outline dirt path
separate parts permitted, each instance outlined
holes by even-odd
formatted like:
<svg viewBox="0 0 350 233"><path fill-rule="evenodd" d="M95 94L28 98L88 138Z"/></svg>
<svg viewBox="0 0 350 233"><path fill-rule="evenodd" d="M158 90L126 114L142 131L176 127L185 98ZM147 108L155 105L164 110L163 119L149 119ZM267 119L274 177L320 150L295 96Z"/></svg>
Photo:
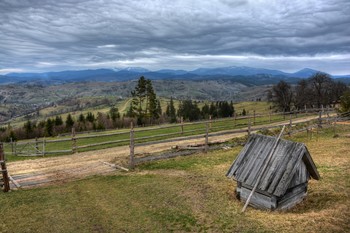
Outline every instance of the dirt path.
<svg viewBox="0 0 350 233"><path fill-rule="evenodd" d="M122 146L119 147L73 154L73 155L45 158L12 162L8 163L8 171L17 182L23 186L27 186L29 187L51 183L66 182L71 180L80 179L92 175L111 173L116 171L115 169L102 162L109 162L114 161L120 165L126 166L128 160L129 150L129 146ZM135 146L135 154L155 153L168 150L173 146L185 146L193 144L204 143L204 138L195 139L160 143L151 145L141 146ZM226 141L235 137L240 137L246 135L246 133L235 133L218 136L213 136L209 138L210 142ZM297 123L317 118L315 117L307 117L301 119L295 120L292 122ZM288 121L264 125L267 126L274 126L289 123Z"/></svg>

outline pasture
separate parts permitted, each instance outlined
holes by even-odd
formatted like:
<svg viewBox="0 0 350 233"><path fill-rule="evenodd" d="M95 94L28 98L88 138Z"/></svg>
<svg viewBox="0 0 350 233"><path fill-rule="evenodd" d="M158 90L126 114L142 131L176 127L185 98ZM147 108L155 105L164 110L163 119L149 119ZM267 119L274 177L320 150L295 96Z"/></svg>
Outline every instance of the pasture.
<svg viewBox="0 0 350 233"><path fill-rule="evenodd" d="M2 212L0 223L0 232L164 232L346 232L350 231L349 219L350 163L350 152L349 143L350 125L345 125L337 129L339 137L333 138L333 129L323 129L316 138L308 139L305 132L291 136L291 140L305 142L317 166L321 177L321 181L310 181L307 199L289 212L273 212L257 210L249 207L243 215L240 211L244 205L234 198L235 182L226 178L225 173L240 150L240 146L225 150L217 150L206 154L198 153L189 157L182 157L144 164L136 167L135 171L126 173L119 172L106 176L95 176L81 180L42 188L14 191L10 193L0 193L0 204Z"/></svg>

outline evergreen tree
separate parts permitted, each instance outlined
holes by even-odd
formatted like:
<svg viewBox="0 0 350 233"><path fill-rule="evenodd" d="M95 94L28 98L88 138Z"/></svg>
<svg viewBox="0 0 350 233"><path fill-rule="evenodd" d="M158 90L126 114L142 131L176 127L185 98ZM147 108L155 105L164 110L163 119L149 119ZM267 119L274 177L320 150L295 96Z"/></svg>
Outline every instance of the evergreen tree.
<svg viewBox="0 0 350 233"><path fill-rule="evenodd" d="M147 82L143 75L139 79L134 91L131 92L133 98L132 102L133 112L134 112L136 117L137 117L137 124L140 125L142 124L145 116L145 112L142 107L144 103L146 96L146 88Z"/></svg>
<svg viewBox="0 0 350 233"><path fill-rule="evenodd" d="M170 119L170 123L175 123L176 121L176 110L175 110L173 98L171 96L170 101L170 102L167 106L166 114L168 118L169 117Z"/></svg>
<svg viewBox="0 0 350 233"><path fill-rule="evenodd" d="M120 118L120 114L118 108L114 107L111 107L111 109L109 111L110 116L113 122L117 122L115 121Z"/></svg>
<svg viewBox="0 0 350 233"><path fill-rule="evenodd" d="M67 118L65 122L66 126L67 129L71 129L73 127L74 123L74 121L71 115L72 114L68 114Z"/></svg>
<svg viewBox="0 0 350 233"><path fill-rule="evenodd" d="M208 119L210 114L210 108L208 104L206 102L205 104L202 108L202 115L204 119Z"/></svg>
<svg viewBox="0 0 350 233"><path fill-rule="evenodd" d="M92 123L95 121L95 117L93 113L89 112L88 111L86 118L86 120Z"/></svg>
<svg viewBox="0 0 350 233"><path fill-rule="evenodd" d="M61 116L56 116L55 119L55 123L54 121L55 126L58 126L63 125L63 121Z"/></svg>
<svg viewBox="0 0 350 233"><path fill-rule="evenodd" d="M157 118L158 118L162 115L162 111L161 104L159 100L157 100L157 110L156 108Z"/></svg>
<svg viewBox="0 0 350 233"><path fill-rule="evenodd" d="M131 116L135 116L137 119L137 124L139 125L143 124L146 118L152 119L156 119L160 117L161 111L159 107L157 98L153 88L151 80L147 80L143 75L139 79L134 91L131 92L133 98L132 103L127 115Z"/></svg>
<svg viewBox="0 0 350 233"><path fill-rule="evenodd" d="M53 136L53 131L54 121L49 118L46 120L45 127L45 135L48 136Z"/></svg>
<svg viewBox="0 0 350 233"><path fill-rule="evenodd" d="M181 101L178 111L178 115L183 117L183 119L187 119L191 121L196 120L198 120L200 117L200 110L196 102L194 103L190 100L183 100L185 101Z"/></svg>
<svg viewBox="0 0 350 233"><path fill-rule="evenodd" d="M33 131L33 126L31 121L30 120L26 120L28 121L24 124L24 128L26 135L26 136L28 139L30 135Z"/></svg>
<svg viewBox="0 0 350 233"><path fill-rule="evenodd" d="M131 103L128 110L126 114L126 117L135 117L135 114L134 109L132 103Z"/></svg>
<svg viewBox="0 0 350 233"><path fill-rule="evenodd" d="M345 92L344 93L340 98L340 112L344 113L349 112L350 112L350 92L349 90Z"/></svg>
<svg viewBox="0 0 350 233"><path fill-rule="evenodd" d="M83 123L85 123L85 118L83 114L81 113L78 118L78 122Z"/></svg>

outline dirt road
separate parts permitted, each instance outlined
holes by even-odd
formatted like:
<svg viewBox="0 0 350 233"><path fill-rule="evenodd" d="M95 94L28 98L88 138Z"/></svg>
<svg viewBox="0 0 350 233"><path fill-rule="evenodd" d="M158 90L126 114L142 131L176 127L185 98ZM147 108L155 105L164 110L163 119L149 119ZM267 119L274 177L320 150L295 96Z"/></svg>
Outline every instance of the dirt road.
<svg viewBox="0 0 350 233"><path fill-rule="evenodd" d="M45 185L53 183L67 182L73 180L80 179L88 176L100 174L106 174L117 171L116 169L102 162L114 162L120 165L126 166L127 164L129 152L129 146L123 146L119 147L73 154L73 155L45 158L12 162L8 163L8 170L10 175L23 187L34 187L40 185ZM135 154L155 153L168 150L173 146L185 146L193 144L204 143L204 138L197 139L159 143L151 145L139 146L135 147ZM235 137L240 137L246 135L246 133L241 133L227 134L220 136L214 136L210 137L209 142L226 141ZM314 117L307 117L295 120L292 122L297 123L306 121L317 118L313 116ZM289 123L289 121L285 121L266 125L264 126L275 126Z"/></svg>

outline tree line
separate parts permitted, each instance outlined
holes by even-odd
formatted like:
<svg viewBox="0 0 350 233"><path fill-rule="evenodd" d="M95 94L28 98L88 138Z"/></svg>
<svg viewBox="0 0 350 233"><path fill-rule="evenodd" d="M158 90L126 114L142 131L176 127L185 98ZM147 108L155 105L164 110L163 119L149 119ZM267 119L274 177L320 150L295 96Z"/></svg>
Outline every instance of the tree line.
<svg viewBox="0 0 350 233"><path fill-rule="evenodd" d="M277 110L287 112L294 110L298 110L306 108L319 108L329 106L334 106L338 103L341 98L349 89L345 83L333 79L327 74L318 72L307 79L302 79L294 86L284 81L280 81L278 84L274 85L268 93L268 100L274 103L274 106Z"/></svg>

